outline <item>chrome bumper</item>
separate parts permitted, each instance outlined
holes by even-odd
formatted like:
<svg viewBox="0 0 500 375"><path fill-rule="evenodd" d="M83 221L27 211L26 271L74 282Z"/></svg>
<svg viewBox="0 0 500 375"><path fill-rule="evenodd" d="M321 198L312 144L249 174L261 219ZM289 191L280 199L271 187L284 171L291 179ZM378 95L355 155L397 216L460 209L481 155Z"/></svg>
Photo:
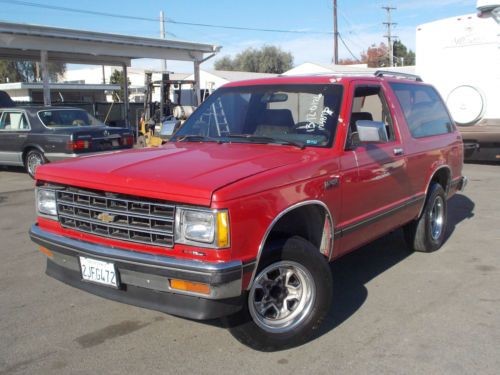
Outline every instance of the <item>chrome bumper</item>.
<svg viewBox="0 0 500 375"><path fill-rule="evenodd" d="M48 152L44 153L44 157L49 161L52 162L79 157L98 155L120 151L128 150L131 148L121 148L123 149L106 150L102 151L98 151L78 153L51 152Z"/></svg>
<svg viewBox="0 0 500 375"><path fill-rule="evenodd" d="M58 235L42 230L37 225L33 225L30 230L30 237L36 243L48 249L54 254L49 260L58 266L74 272L80 273L79 256L83 256L114 263L117 269L121 283L152 290L193 296L216 300L240 296L242 292L242 279L244 270L252 271L254 263L244 265L239 261L235 261L223 263L207 263L196 261L179 259L123 250L94 244L73 239ZM210 295L199 294L171 289L169 279L173 278L209 284L211 288Z"/></svg>

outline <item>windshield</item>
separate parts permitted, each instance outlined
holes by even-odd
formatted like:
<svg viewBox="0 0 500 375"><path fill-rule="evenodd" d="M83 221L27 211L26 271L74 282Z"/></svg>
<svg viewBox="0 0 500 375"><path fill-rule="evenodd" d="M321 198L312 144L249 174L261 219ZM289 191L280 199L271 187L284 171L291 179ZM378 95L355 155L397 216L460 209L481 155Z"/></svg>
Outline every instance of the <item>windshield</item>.
<svg viewBox="0 0 500 375"><path fill-rule="evenodd" d="M338 85L269 85L221 88L211 95L174 135L172 141L205 141L228 142L268 143L292 144L300 146L327 147L331 145L335 135L342 92L342 86Z"/></svg>
<svg viewBox="0 0 500 375"><path fill-rule="evenodd" d="M45 126L50 127L57 127L80 126L105 125L92 116L87 112L83 110L77 109L52 109L48 110L39 111L38 115L41 121Z"/></svg>

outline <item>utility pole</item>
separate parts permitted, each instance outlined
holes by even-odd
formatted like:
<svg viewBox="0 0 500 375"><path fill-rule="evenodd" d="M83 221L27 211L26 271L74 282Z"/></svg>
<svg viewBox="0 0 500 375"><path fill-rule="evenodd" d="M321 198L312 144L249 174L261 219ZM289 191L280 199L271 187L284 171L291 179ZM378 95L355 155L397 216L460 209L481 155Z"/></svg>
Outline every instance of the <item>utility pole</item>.
<svg viewBox="0 0 500 375"><path fill-rule="evenodd" d="M339 36L338 32L337 11L337 0L333 0L333 12L334 32L334 64L337 65L338 63L338 36Z"/></svg>
<svg viewBox="0 0 500 375"><path fill-rule="evenodd" d="M396 10L396 8L394 7L389 6L385 6L381 9L385 9L387 13L387 22L383 22L383 23L387 28L387 34L383 36L386 37L388 42L389 54L389 65L391 68L394 64L393 47L393 42L392 40L398 36L392 35L392 27L397 24L393 22L392 23L391 12L392 10Z"/></svg>
<svg viewBox="0 0 500 375"><path fill-rule="evenodd" d="M160 11L160 35L161 39L165 39L165 25L164 12L162 11ZM167 68L167 60L163 60L162 65L162 71L165 72L166 72Z"/></svg>

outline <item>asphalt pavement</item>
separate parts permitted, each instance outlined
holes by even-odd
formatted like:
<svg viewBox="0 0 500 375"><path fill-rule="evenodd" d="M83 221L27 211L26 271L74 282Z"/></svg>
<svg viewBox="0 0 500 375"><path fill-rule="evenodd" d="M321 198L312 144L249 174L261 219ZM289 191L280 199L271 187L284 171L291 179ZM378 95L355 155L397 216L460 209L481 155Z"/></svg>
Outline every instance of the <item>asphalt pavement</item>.
<svg viewBox="0 0 500 375"><path fill-rule="evenodd" d="M242 374L498 374L500 365L500 166L467 164L463 172L471 178L467 190L449 200L448 240L440 250L430 254L408 253L399 230L333 263L334 302L323 330L313 341L293 349L270 353L258 352L240 344L216 321L209 324L191 321L106 300L69 287L45 275L45 258L28 238L28 229L35 219L33 181L20 169L0 168L0 374Z"/></svg>

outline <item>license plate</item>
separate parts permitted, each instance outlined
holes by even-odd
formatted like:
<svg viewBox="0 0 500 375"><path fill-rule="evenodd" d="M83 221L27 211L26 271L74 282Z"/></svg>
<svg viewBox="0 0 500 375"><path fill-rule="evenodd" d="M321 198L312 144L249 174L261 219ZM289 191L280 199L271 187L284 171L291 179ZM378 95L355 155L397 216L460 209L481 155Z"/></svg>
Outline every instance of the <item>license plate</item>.
<svg viewBox="0 0 500 375"><path fill-rule="evenodd" d="M117 288L118 285L115 267L113 263L106 262L89 258L84 257L80 257L81 272L83 280L100 284L110 286Z"/></svg>
<svg viewBox="0 0 500 375"><path fill-rule="evenodd" d="M119 145L119 144L118 140L112 140L112 146L114 147L118 147Z"/></svg>

